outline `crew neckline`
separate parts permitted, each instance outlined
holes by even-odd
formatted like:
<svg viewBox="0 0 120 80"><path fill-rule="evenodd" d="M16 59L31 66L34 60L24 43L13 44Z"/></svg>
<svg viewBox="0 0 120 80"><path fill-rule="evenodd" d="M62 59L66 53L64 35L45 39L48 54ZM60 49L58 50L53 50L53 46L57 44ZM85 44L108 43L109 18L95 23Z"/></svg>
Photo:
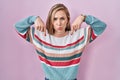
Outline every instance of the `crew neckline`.
<svg viewBox="0 0 120 80"><path fill-rule="evenodd" d="M67 37L70 33L70 31L67 31L67 34L61 37L53 36L55 35L49 35L55 38L61 39Z"/></svg>

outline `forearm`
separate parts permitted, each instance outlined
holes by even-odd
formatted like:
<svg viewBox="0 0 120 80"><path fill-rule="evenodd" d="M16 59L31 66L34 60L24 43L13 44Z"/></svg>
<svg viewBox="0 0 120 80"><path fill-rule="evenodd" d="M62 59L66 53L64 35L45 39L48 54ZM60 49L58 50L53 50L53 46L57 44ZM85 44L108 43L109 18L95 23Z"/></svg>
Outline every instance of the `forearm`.
<svg viewBox="0 0 120 80"><path fill-rule="evenodd" d="M33 25L37 17L38 16L30 16L26 18L21 20L15 24L15 28L16 28L18 32L22 33L26 33L30 26Z"/></svg>
<svg viewBox="0 0 120 80"><path fill-rule="evenodd" d="M85 22L89 25L90 25L93 30L95 33L95 34L99 35L105 30L106 26L106 24L102 21L90 15L87 15L85 18Z"/></svg>

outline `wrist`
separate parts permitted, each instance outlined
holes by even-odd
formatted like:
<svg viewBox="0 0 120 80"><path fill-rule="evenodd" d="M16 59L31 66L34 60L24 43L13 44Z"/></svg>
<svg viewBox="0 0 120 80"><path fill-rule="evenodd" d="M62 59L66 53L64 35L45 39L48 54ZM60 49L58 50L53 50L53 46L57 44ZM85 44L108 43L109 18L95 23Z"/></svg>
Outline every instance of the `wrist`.
<svg viewBox="0 0 120 80"><path fill-rule="evenodd" d="M85 22L86 17L87 16L82 14L80 15L81 17L83 22Z"/></svg>

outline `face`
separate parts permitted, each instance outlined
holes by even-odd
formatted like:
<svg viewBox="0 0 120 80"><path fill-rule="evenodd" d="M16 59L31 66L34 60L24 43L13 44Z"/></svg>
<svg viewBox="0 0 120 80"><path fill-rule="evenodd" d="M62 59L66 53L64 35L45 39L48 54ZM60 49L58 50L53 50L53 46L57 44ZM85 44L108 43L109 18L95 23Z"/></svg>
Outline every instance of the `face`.
<svg viewBox="0 0 120 80"><path fill-rule="evenodd" d="M62 10L58 11L57 11L54 16L53 19L53 26L55 30L55 33L61 33L65 32L66 25L68 21L67 18L67 17L64 11Z"/></svg>

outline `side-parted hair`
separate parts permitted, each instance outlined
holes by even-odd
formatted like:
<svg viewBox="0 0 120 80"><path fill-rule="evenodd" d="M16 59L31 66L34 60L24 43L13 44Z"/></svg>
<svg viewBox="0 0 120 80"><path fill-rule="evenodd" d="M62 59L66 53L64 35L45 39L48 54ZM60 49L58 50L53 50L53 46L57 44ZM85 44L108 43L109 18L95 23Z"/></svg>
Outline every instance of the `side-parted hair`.
<svg viewBox="0 0 120 80"><path fill-rule="evenodd" d="M66 21L68 21L66 27L65 31L70 31L70 16L69 12L67 8L64 4L55 4L50 10L48 14L47 20L46 23L46 29L47 29L49 34L53 35L55 32L52 22L53 22L55 13L58 11L63 10L64 11L66 15L68 20Z"/></svg>

